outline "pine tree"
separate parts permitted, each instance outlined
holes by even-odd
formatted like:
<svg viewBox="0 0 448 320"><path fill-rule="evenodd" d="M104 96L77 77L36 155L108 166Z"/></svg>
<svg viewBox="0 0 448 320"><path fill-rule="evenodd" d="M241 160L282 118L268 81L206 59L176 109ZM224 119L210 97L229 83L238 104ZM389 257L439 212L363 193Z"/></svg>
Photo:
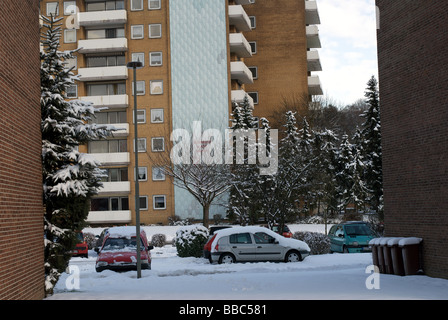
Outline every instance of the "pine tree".
<svg viewBox="0 0 448 320"><path fill-rule="evenodd" d="M90 141L105 138L112 134L113 128L106 125L86 124L94 116L95 110L91 104L78 101L67 101L67 91L77 78L66 66L66 60L72 58L75 51L59 52L62 18L41 16L44 22L42 40L43 49L40 54L41 64L41 113L43 184L43 202L45 210L44 218L46 294L52 294L54 286L57 282L61 273L67 268L70 257L70 252L76 243L76 232L81 230L88 214L90 198L97 193L98 189L102 186L101 179L103 171L98 168L99 164L89 155L78 152L78 146Z"/></svg>
<svg viewBox="0 0 448 320"><path fill-rule="evenodd" d="M365 163L365 179L371 195L369 199L369 202L372 208L378 213L381 222L383 219L383 209L382 200L383 194L382 171L382 157L381 134L380 106L379 101L378 83L373 75L367 84L367 88L365 94L366 102L370 108L361 115L365 120L362 125L361 136L362 141L361 145L363 158Z"/></svg>

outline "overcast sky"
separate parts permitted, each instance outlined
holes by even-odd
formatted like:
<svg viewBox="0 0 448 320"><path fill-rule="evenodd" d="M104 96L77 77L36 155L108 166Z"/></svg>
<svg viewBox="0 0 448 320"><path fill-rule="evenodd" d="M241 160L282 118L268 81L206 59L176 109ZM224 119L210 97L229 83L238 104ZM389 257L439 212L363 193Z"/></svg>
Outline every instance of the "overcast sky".
<svg viewBox="0 0 448 320"><path fill-rule="evenodd" d="M369 79L373 75L378 79L376 35L376 9L374 0L355 0L351 1L331 0L317 0L321 24L319 28L322 47L319 51L323 71L314 73L319 75L325 95L337 101L344 106L364 97L364 90Z"/></svg>

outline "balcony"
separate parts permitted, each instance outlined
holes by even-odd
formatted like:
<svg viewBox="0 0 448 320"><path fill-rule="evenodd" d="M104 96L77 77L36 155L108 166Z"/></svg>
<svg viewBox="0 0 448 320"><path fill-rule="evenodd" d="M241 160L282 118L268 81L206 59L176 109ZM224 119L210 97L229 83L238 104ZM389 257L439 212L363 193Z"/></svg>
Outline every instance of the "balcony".
<svg viewBox="0 0 448 320"><path fill-rule="evenodd" d="M100 53L117 52L121 52L128 51L128 42L126 38L111 38L109 39L102 39L80 40L78 42L78 47L82 48L78 51L83 54L92 53Z"/></svg>
<svg viewBox="0 0 448 320"><path fill-rule="evenodd" d="M318 51L314 50L312 51L307 51L307 60L308 70L309 72L314 71L322 71L322 68Z"/></svg>
<svg viewBox="0 0 448 320"><path fill-rule="evenodd" d="M113 136L121 138L122 137L128 137L129 135L129 124L127 123L120 123L116 124L110 124L118 130L114 132L113 131Z"/></svg>
<svg viewBox="0 0 448 320"><path fill-rule="evenodd" d="M131 211L127 210L125 211L90 211L87 218L87 222L93 224L123 224L127 223L127 224L132 222L132 218Z"/></svg>
<svg viewBox="0 0 448 320"><path fill-rule="evenodd" d="M229 33L230 50L231 52L236 54L237 56L241 58L245 58L252 57L252 55L251 46L242 33L231 33L230 35Z"/></svg>
<svg viewBox="0 0 448 320"><path fill-rule="evenodd" d="M321 48L321 44L319 34L319 30L317 26L315 25L311 25L313 26L306 26L307 46L309 48Z"/></svg>
<svg viewBox="0 0 448 320"><path fill-rule="evenodd" d="M251 29L251 25L249 17L242 6L243 5L229 5L229 13L228 11L229 19L229 23L230 25L234 25L240 32L245 31L250 31Z"/></svg>
<svg viewBox="0 0 448 320"><path fill-rule="evenodd" d="M130 153L126 152L122 152L120 153L89 153L98 161L99 161L101 166L112 166L125 165L129 165L130 163Z"/></svg>
<svg viewBox="0 0 448 320"><path fill-rule="evenodd" d="M235 3L238 5L247 5L252 3L251 0L235 0Z"/></svg>
<svg viewBox="0 0 448 320"><path fill-rule="evenodd" d="M233 61L235 62L231 62L230 68L231 74L231 79L239 81L242 84L249 84L253 83L253 77L252 73L249 69L245 64L244 62L240 61Z"/></svg>
<svg viewBox="0 0 448 320"><path fill-rule="evenodd" d="M98 26L102 26L121 25L127 23L127 10L111 10L109 11L82 12L78 13L78 20L79 26L84 27Z"/></svg>
<svg viewBox="0 0 448 320"><path fill-rule="evenodd" d="M305 17L305 22L307 25L311 25L320 24L320 18L317 5L317 2L313 0L308 0L306 1L305 2L305 8L306 12Z"/></svg>
<svg viewBox="0 0 448 320"><path fill-rule="evenodd" d="M130 194L131 190L131 185L129 181L124 181L120 182L103 182L103 186L99 191L99 195L102 196L109 196L126 195Z"/></svg>
<svg viewBox="0 0 448 320"><path fill-rule="evenodd" d="M244 99L247 94L250 106L253 107L254 107L253 99L243 90L232 90L231 93L231 101L240 104L244 102Z"/></svg>
<svg viewBox="0 0 448 320"><path fill-rule="evenodd" d="M309 95L323 95L323 92L320 80L318 76L316 75L312 75L314 76L308 76L308 87Z"/></svg>
<svg viewBox="0 0 448 320"><path fill-rule="evenodd" d="M80 77L80 81L96 81L119 80L126 80L128 77L128 68L125 66L116 66L112 67L108 67L86 68L78 68L78 74Z"/></svg>
<svg viewBox="0 0 448 320"><path fill-rule="evenodd" d="M119 109L127 108L129 105L129 100L128 95L110 95L106 96L84 96L79 98L81 101L92 102L95 108L96 107L108 107L108 110Z"/></svg>

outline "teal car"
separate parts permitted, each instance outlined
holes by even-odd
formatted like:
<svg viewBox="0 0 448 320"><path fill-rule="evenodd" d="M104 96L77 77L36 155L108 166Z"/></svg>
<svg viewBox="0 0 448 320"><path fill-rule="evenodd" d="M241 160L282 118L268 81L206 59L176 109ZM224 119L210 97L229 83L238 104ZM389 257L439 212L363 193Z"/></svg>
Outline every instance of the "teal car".
<svg viewBox="0 0 448 320"><path fill-rule="evenodd" d="M332 226L328 235L331 241L330 252L352 253L371 252L369 245L370 240L377 237L374 231L370 228L368 223L359 221L352 222L347 222L339 224Z"/></svg>

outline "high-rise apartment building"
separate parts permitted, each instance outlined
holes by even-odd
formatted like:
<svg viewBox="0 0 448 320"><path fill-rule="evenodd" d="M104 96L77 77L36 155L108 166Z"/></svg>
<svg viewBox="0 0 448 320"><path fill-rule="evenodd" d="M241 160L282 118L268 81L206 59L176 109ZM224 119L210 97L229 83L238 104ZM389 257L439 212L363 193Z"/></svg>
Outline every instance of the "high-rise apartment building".
<svg viewBox="0 0 448 320"><path fill-rule="evenodd" d="M319 23L315 1L296 0L284 1L288 8L272 10L271 1L253 0L75 0L71 1L43 0L41 4L41 15L55 14L64 17L61 49L80 49L69 65L75 67L74 72L80 75L80 81L69 90L70 98L93 102L96 107L103 108L95 122L112 124L121 129L111 139L93 142L81 150L95 155L109 175L104 181L104 187L93 201L88 219L90 224L135 224L134 205L134 181L138 175L140 194L140 219L143 224L167 223L168 217L176 215L182 218L202 218L202 207L184 190L176 187L151 160L159 154L169 156L171 132L175 129L191 130L194 121L200 121L202 130L210 128L222 130L228 127L233 102L242 102L250 87L251 95L250 102L255 106L255 115L269 117L271 103L262 106L262 101L273 101L278 98L273 93L299 92L307 95L319 93L311 90L310 66L316 53L307 50L313 41L307 24ZM145 66L137 71L138 146L134 147L133 114L133 74L125 65L131 61L140 61ZM220 214L225 218L225 207L211 206L210 215ZM139 167L135 175L134 151L139 152ZM283 12L291 25L285 26L285 21L276 21ZM257 48L248 40L253 32Z"/></svg>

